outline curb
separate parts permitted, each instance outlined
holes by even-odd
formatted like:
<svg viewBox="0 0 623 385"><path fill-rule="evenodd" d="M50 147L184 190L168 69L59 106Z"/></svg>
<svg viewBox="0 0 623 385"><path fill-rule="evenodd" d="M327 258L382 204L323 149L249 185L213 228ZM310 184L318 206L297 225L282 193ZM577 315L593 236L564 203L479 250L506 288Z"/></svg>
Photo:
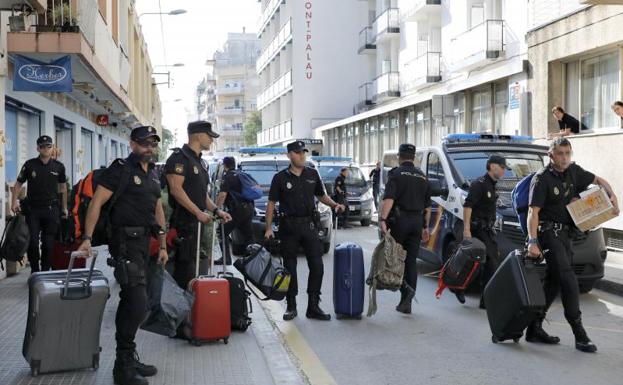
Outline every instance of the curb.
<svg viewBox="0 0 623 385"><path fill-rule="evenodd" d="M623 283L613 281L606 279L601 279L595 283L594 288L614 295L623 296Z"/></svg>

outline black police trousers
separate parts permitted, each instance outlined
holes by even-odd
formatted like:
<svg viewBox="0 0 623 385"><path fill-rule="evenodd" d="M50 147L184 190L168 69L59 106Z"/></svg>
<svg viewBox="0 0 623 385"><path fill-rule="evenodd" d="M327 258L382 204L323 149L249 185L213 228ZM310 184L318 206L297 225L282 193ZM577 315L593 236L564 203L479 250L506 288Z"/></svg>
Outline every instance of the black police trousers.
<svg viewBox="0 0 623 385"><path fill-rule="evenodd" d="M541 250L550 250L544 254L547 265L544 287L546 302L546 312L560 292L561 300L563 305L565 318L570 321L580 318L581 314L579 303L579 288L577 278L572 266L573 256L571 239L567 231L561 231L557 233L553 230L546 230L538 234Z"/></svg>
<svg viewBox="0 0 623 385"><path fill-rule="evenodd" d="M32 272L47 271L51 269L51 263L55 238L58 232L60 221L60 211L57 204L53 204L48 206L34 207L28 207L26 218L30 234L30 239L27 254ZM41 254L40 251L40 238L41 240Z"/></svg>
<svg viewBox="0 0 623 385"><path fill-rule="evenodd" d="M401 214L390 218L388 224L390 228L390 234L407 252L403 282L407 284L415 290L417 285L417 260L419 253L424 221L422 213L414 213L401 212ZM401 293L405 292L404 288L401 288Z"/></svg>
<svg viewBox="0 0 623 385"><path fill-rule="evenodd" d="M323 253L323 244L318 234L318 230L311 220L298 222L293 220L281 219L279 227L279 236L281 243L281 251L285 267L291 275L290 285L287 293L288 297L295 297L298 293L297 264L297 260L299 248L302 248L306 256L309 269L307 292L310 295L319 295L321 291L324 269L322 257Z"/></svg>
<svg viewBox="0 0 623 385"><path fill-rule="evenodd" d="M180 224L175 227L177 231L176 250L173 260L174 269L173 276L177 283L182 289L186 290L190 281L195 277L196 269L197 235L198 221L190 222L191 223Z"/></svg>
<svg viewBox="0 0 623 385"><path fill-rule="evenodd" d="M472 237L476 238L481 241L482 241L486 248L486 260L481 273L481 286L482 291L500 265L500 259L501 259L495 233L492 229L475 224L471 224L471 231Z"/></svg>
<svg viewBox="0 0 623 385"><path fill-rule="evenodd" d="M336 214L334 210L333 214L333 218L334 220L338 220L338 225L343 225L347 223L349 218L349 209L347 200L345 195L340 194L336 194L333 198L336 203L340 204L345 205L345 210L339 214Z"/></svg>
<svg viewBox="0 0 623 385"><path fill-rule="evenodd" d="M130 352L136 350L135 338L138 328L145 318L148 310L148 301L146 289L146 270L149 259L149 246L150 236L149 229L141 227L127 227L117 229L109 246L110 252L115 262L114 275L121 288L120 299L115 318L116 332L117 353Z"/></svg>
<svg viewBox="0 0 623 385"><path fill-rule="evenodd" d="M231 249L228 242L229 236L236 228L241 236L242 235L244 248L254 243L254 239L252 219L255 213L254 203L237 203L235 208L229 212L233 220L223 225L224 229L226 244L224 251L223 248L222 237L220 245L223 255L227 260L231 260ZM221 230L219 225L219 235Z"/></svg>

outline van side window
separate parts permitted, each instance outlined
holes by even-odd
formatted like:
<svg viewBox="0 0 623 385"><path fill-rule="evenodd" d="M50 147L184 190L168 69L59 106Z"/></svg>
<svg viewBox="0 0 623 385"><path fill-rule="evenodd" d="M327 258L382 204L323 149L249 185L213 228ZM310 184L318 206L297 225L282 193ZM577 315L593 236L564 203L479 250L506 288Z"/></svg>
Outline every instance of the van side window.
<svg viewBox="0 0 623 385"><path fill-rule="evenodd" d="M427 169L427 176L429 179L437 179L441 181L442 185L445 185L445 176L442 163L441 163L439 158L437 154L433 152L428 154Z"/></svg>

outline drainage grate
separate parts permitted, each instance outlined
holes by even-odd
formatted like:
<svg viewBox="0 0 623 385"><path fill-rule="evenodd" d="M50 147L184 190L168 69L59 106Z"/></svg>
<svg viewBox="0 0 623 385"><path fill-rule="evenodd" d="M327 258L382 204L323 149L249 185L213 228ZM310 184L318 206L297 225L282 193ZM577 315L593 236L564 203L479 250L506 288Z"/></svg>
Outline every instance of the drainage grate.
<svg viewBox="0 0 623 385"><path fill-rule="evenodd" d="M614 230L605 231L606 242L607 248L612 249L618 251L623 251L623 232Z"/></svg>

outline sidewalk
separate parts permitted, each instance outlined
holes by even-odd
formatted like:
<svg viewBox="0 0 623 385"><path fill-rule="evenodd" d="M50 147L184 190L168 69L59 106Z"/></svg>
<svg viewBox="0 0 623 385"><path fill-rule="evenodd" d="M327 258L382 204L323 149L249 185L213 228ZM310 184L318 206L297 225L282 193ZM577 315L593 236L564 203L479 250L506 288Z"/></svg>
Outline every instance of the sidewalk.
<svg viewBox="0 0 623 385"><path fill-rule="evenodd" d="M216 384L264 385L271 384L303 384L298 370L283 346L279 336L265 314L262 306L254 299L252 316L253 324L245 333L233 332L227 345L221 342L195 347L184 341L165 337L139 330L137 337L138 350L142 361L156 365L159 371L157 376L149 378L150 384L182 385L193 384L201 385ZM112 270L105 265L107 253L101 251L96 266L108 276L111 288L111 297L106 305L100 339L102 351L99 371L88 370L42 375L34 378L30 376L30 369L22 354L22 345L25 328L28 303L27 281L29 274L29 268L14 276L0 281L0 376L0 384L7 385L39 384L46 385L70 385L113 384L112 373L115 358L114 321L118 299L119 287L112 276Z"/></svg>

